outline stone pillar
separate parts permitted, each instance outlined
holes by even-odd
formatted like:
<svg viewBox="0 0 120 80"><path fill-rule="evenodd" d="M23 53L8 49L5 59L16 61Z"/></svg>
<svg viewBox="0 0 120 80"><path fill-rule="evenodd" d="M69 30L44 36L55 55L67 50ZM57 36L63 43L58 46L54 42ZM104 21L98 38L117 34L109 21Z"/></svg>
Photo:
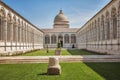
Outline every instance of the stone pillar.
<svg viewBox="0 0 120 80"><path fill-rule="evenodd" d="M10 38L11 44L11 50L12 52L12 47L13 43L12 45L13 41L13 22L11 20L10 24L11 34L10 32L11 36Z"/></svg>
<svg viewBox="0 0 120 80"><path fill-rule="evenodd" d="M107 21L105 21L104 27L105 31L104 29L105 33L105 45L104 43L105 47L106 52L107 50L107 28L108 24L107 26Z"/></svg>
<svg viewBox="0 0 120 80"><path fill-rule="evenodd" d="M49 35L50 39L50 43L49 43L51 46L51 34Z"/></svg>
<svg viewBox="0 0 120 80"><path fill-rule="evenodd" d="M61 33L62 37L63 45L64 48L65 41L64 40L64 36L66 35L62 34Z"/></svg>
<svg viewBox="0 0 120 80"><path fill-rule="evenodd" d="M117 19L117 40L118 44L117 42L118 49L117 49L119 52L119 35L120 31L119 33L120 23L119 25L120 19L119 21L120 14L118 12Z"/></svg>
<svg viewBox="0 0 120 80"><path fill-rule="evenodd" d="M15 24L16 30L15 28L16 32L16 37L15 35L16 39L15 43L16 42L15 46L16 44L15 48L16 46L16 51L17 49L18 38L18 26L16 22Z"/></svg>
<svg viewBox="0 0 120 80"><path fill-rule="evenodd" d="M111 47L111 51L112 49L112 45L113 33L113 21L111 17L110 20L110 35Z"/></svg>
<svg viewBox="0 0 120 80"><path fill-rule="evenodd" d="M49 59L49 63L47 71L48 76L49 75L60 75L61 73L61 66L59 64L59 59L54 57L50 57Z"/></svg>
<svg viewBox="0 0 120 80"><path fill-rule="evenodd" d="M33 48L34 50L34 29L32 35L33 39L32 37ZM42 36L41 39L43 39Z"/></svg>
<svg viewBox="0 0 120 80"><path fill-rule="evenodd" d="M28 29L26 24L25 29L25 35L26 33L25 38L25 46L27 50L28 46L27 47L28 44L28 40L27 42L28 38L27 40L28 33Z"/></svg>
<svg viewBox="0 0 120 80"><path fill-rule="evenodd" d="M58 41L59 43L58 38L58 34L56 34L56 49L58 46Z"/></svg>
<svg viewBox="0 0 120 80"><path fill-rule="evenodd" d="M19 41L20 48L21 50L21 46L22 36L22 27L19 23L20 33L19 32L20 36L19 34L20 38L20 43Z"/></svg>
<svg viewBox="0 0 120 80"><path fill-rule="evenodd" d="M118 15L118 49L120 52L120 12Z"/></svg>
<svg viewBox="0 0 120 80"><path fill-rule="evenodd" d="M71 34L69 34L69 44L71 44Z"/></svg>

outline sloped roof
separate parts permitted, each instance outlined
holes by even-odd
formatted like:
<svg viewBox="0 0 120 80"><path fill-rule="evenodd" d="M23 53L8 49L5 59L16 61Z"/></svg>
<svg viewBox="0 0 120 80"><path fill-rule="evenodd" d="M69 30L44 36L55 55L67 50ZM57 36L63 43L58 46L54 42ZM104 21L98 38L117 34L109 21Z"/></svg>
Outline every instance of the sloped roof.
<svg viewBox="0 0 120 80"><path fill-rule="evenodd" d="M40 29L45 33L55 33L68 32L77 32L78 28L54 28L52 29Z"/></svg>

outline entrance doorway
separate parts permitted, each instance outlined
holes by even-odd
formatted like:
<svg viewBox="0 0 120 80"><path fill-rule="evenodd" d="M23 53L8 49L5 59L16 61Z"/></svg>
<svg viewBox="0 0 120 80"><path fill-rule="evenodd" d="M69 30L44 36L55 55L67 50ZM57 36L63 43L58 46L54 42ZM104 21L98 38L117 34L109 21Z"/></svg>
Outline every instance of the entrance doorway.
<svg viewBox="0 0 120 80"><path fill-rule="evenodd" d="M60 43L60 46L63 47L63 37L64 36L60 35L58 37L58 43Z"/></svg>
<svg viewBox="0 0 120 80"><path fill-rule="evenodd" d="M63 41L62 40L60 41L61 47L63 47Z"/></svg>

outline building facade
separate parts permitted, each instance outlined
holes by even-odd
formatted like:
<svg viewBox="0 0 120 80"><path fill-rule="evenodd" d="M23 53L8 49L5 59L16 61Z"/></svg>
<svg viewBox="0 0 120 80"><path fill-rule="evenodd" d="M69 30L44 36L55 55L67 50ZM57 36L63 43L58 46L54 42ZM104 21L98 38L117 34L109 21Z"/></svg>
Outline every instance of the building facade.
<svg viewBox="0 0 120 80"><path fill-rule="evenodd" d="M69 21L67 17L67 15L66 17L62 11L61 9L59 13L56 17L55 16L53 29L42 29L42 30L44 33L44 47L46 47L46 46L50 48L57 48L58 47L58 43L60 43L61 47L66 48L72 48L73 46L76 47L76 31L79 29L75 28L69 28Z"/></svg>
<svg viewBox="0 0 120 80"><path fill-rule="evenodd" d="M107 5L93 17L81 28L77 31L77 45L78 49L86 49L92 51L101 52L99 53L115 54L120 54L120 1L118 0L111 0L111 2Z"/></svg>
<svg viewBox="0 0 120 80"><path fill-rule="evenodd" d="M4 3L1 0L0 3L0 54L3 55L11 55L19 53L23 53L29 51L37 49L39 49L43 48L43 32L38 28L31 23L27 20L12 9Z"/></svg>

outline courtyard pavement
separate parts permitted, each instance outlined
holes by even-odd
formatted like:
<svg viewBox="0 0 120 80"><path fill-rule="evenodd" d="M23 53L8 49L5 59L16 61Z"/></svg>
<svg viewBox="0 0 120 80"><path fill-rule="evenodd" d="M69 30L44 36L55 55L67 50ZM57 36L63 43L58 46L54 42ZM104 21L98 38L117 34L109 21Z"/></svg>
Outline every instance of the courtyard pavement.
<svg viewBox="0 0 120 80"><path fill-rule="evenodd" d="M0 64L8 64L23 63L48 63L49 59L49 57L55 57L59 58L60 62L120 62L120 55L86 55L78 56L80 55L72 56L63 56L59 55L61 56L19 56L5 57L0 57Z"/></svg>

